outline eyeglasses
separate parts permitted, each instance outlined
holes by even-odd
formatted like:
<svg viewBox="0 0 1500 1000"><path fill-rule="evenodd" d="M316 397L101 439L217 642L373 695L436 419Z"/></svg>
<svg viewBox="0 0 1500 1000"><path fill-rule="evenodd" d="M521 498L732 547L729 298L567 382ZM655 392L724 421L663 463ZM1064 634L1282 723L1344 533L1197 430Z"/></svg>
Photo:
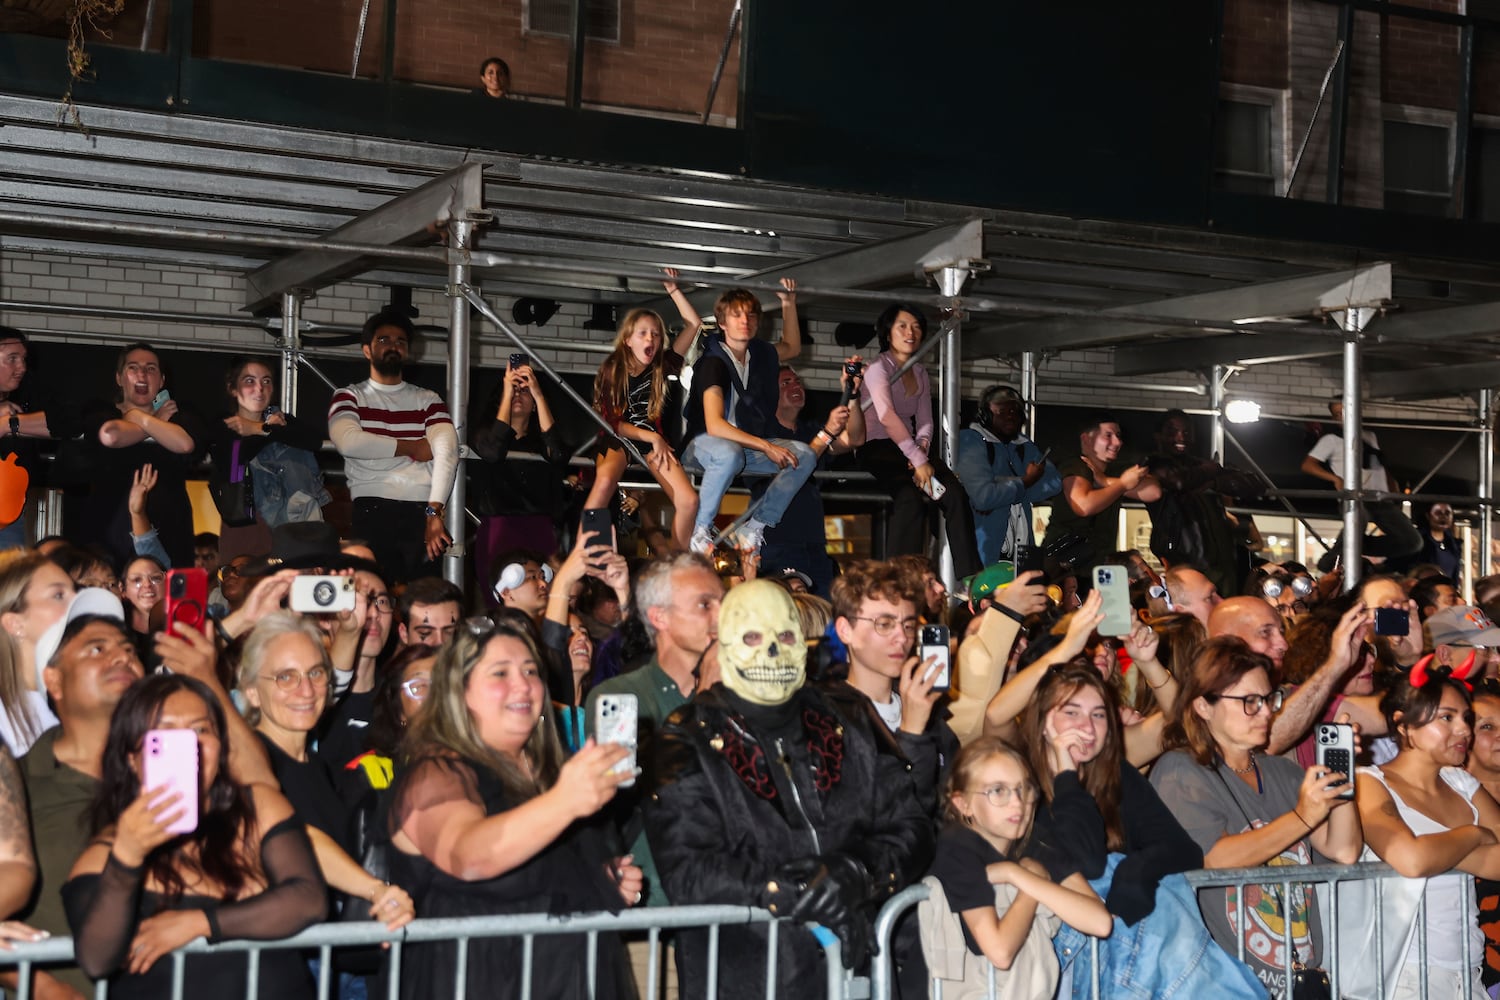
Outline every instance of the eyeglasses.
<svg viewBox="0 0 1500 1000"><path fill-rule="evenodd" d="M1203 696L1209 704L1213 704L1222 699L1241 701L1246 716L1254 716L1258 714L1263 706L1269 706L1270 712L1274 714L1280 711L1283 704L1284 696L1282 690L1277 690L1268 695L1253 694L1242 696L1223 694L1212 694Z"/></svg>
<svg viewBox="0 0 1500 1000"><path fill-rule="evenodd" d="M1011 786L998 783L984 788L971 790L970 794L983 795L990 805L996 807L1003 807L1009 804L1013 797L1024 803L1034 800L1037 790L1030 782L1017 786Z"/></svg>
<svg viewBox="0 0 1500 1000"><path fill-rule="evenodd" d="M369 606L379 613L388 614L392 612L394 604L389 595L382 594L368 597Z"/></svg>
<svg viewBox="0 0 1500 1000"><path fill-rule="evenodd" d="M403 681L400 686L407 696L416 701L424 700L430 688L430 678L418 676Z"/></svg>
<svg viewBox="0 0 1500 1000"><path fill-rule="evenodd" d="M126 579L126 585L135 588L139 588L148 584L152 586L158 587L162 585L165 578L163 574L151 574L147 576L131 576Z"/></svg>
<svg viewBox="0 0 1500 1000"><path fill-rule="evenodd" d="M115 579L87 578L83 578L78 581L79 587L89 587L103 589L116 593L122 592L123 587L119 580Z"/></svg>
<svg viewBox="0 0 1500 1000"><path fill-rule="evenodd" d="M274 682L277 688L284 691L296 690L301 684L304 678L315 688L325 687L329 683L330 673L326 668L319 666L303 672L292 669L281 670L271 675L262 675L262 677L269 676Z"/></svg>
<svg viewBox="0 0 1500 1000"><path fill-rule="evenodd" d="M884 616L877 618L872 618L861 616L852 616L854 620L870 622L876 634L883 637L891 635L898 625L907 636L916 636L919 625L918 619L914 617L899 620L891 616Z"/></svg>

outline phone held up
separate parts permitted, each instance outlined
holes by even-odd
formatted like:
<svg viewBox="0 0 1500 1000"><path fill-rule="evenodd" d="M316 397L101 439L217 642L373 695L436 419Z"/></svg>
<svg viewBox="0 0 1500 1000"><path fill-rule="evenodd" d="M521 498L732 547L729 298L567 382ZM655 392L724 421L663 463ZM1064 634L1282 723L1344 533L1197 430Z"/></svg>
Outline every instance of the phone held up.
<svg viewBox="0 0 1500 1000"><path fill-rule="evenodd" d="M594 734L597 743L623 745L630 751L628 756L610 768L613 773L635 774L638 734L638 700L636 694L624 693L620 694L600 694L595 704ZM636 779L632 777L619 786L628 788L634 785Z"/></svg>
<svg viewBox="0 0 1500 1000"><path fill-rule="evenodd" d="M198 825L199 791L199 748L197 732L187 729L153 729L144 734L142 788L148 791L163 790L179 795L179 801L169 812L181 811L182 816L167 827L168 832L179 834L194 832Z"/></svg>
<svg viewBox="0 0 1500 1000"><path fill-rule="evenodd" d="M606 508L583 509L581 516L580 533L585 539L591 534L595 536L589 543L595 545L603 544L617 550L617 544L614 525L610 510Z"/></svg>
<svg viewBox="0 0 1500 1000"><path fill-rule="evenodd" d="M1103 602L1102 609L1104 617L1096 629L1100 636L1122 637L1130 634L1133 618L1130 600L1128 574L1124 566L1098 566L1093 569L1093 586L1100 594Z"/></svg>
<svg viewBox="0 0 1500 1000"><path fill-rule="evenodd" d="M1344 786L1338 795L1339 799L1352 800L1355 796L1354 771L1355 745L1352 725L1340 723L1321 723L1316 728L1315 755L1316 767L1341 773L1344 777Z"/></svg>
<svg viewBox="0 0 1500 1000"><path fill-rule="evenodd" d="M183 622L205 634L209 634L210 620L207 612L208 604L208 582L206 569L194 568L168 569L166 584L166 602L165 629L170 633L175 622Z"/></svg>
<svg viewBox="0 0 1500 1000"><path fill-rule="evenodd" d="M918 669L925 669L924 678L936 674L932 690L947 692L951 684L951 672L949 634L948 626L941 624L928 624L921 627L918 652L919 662ZM925 665L932 659L937 659L936 663L930 667Z"/></svg>

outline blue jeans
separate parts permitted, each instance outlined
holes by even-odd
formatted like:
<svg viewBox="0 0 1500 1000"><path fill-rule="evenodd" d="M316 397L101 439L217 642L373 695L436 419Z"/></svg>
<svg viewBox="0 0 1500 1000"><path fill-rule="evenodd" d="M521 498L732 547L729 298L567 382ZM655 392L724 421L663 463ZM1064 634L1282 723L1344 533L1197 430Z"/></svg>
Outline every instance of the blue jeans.
<svg viewBox="0 0 1500 1000"><path fill-rule="evenodd" d="M1099 941L1100 973L1100 996L1120 1000L1195 1000L1201 996L1221 1000L1264 1000L1267 991L1252 971L1216 944L1204 924L1194 893L1181 874L1164 877L1156 892L1156 906L1151 914L1129 927L1116 916L1111 937ZM1072 999L1079 1000L1091 996L1092 971L1088 936L1064 923L1053 941L1062 969L1071 969ZM1102 899L1107 897L1115 869L1125 855L1111 853L1103 876L1089 882Z"/></svg>
<svg viewBox="0 0 1500 1000"><path fill-rule="evenodd" d="M699 488L699 508L695 527L707 529L712 526L723 498L735 476L743 473L750 476L773 476L772 480L754 514L755 519L768 526L778 525L787 506L815 469L816 459L808 445L793 440L772 439L771 443L791 451L797 458L797 465L780 469L763 454L741 446L731 441L701 433L689 442L680 457L685 470L703 474Z"/></svg>

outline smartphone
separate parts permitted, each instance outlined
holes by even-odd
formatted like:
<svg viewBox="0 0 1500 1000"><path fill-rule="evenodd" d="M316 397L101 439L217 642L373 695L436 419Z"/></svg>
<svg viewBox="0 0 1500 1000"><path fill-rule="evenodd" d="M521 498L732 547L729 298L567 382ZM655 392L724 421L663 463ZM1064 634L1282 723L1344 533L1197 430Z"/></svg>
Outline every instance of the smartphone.
<svg viewBox="0 0 1500 1000"><path fill-rule="evenodd" d="M151 729L144 735L142 788L146 790L165 788L182 796L177 806L184 814L166 829L177 834L194 832L198 826L199 789L199 748L197 732L186 729Z"/></svg>
<svg viewBox="0 0 1500 1000"><path fill-rule="evenodd" d="M840 400L840 406L848 405L856 388L853 381L862 374L863 363L858 361L851 361L844 364L844 372L849 376L850 382L843 387Z"/></svg>
<svg viewBox="0 0 1500 1000"><path fill-rule="evenodd" d="M935 671L936 675L932 690L945 692L949 690L951 683L949 632L948 627L942 624L930 624L922 626L920 631L918 653L920 664L925 665L929 659L935 658L938 662L933 667L927 668L928 674L924 674L924 678Z"/></svg>
<svg viewBox="0 0 1500 1000"><path fill-rule="evenodd" d="M946 494L946 487L934 476L928 479L926 487L923 490L929 498L936 501Z"/></svg>
<svg viewBox="0 0 1500 1000"><path fill-rule="evenodd" d="M169 390L164 388L153 398L153 412L160 409L171 398Z"/></svg>
<svg viewBox="0 0 1500 1000"><path fill-rule="evenodd" d="M638 700L635 694L600 694L595 705L595 716L593 730L596 742L600 744L619 744L629 749L629 756L617 763L611 770L615 773L626 773L633 776L623 783L619 787L632 787L635 782L634 776L638 744Z"/></svg>
<svg viewBox="0 0 1500 1000"><path fill-rule="evenodd" d="M581 516L580 535L585 538L591 534L596 535L592 544L607 544L612 549L616 549L617 545L613 520L610 510L606 508L584 509Z"/></svg>
<svg viewBox="0 0 1500 1000"><path fill-rule="evenodd" d="M1402 608L1375 608L1374 631L1375 635L1398 636L1405 636L1409 634L1410 623L1409 612Z"/></svg>
<svg viewBox="0 0 1500 1000"><path fill-rule="evenodd" d="M1129 636L1132 627L1133 617L1129 591L1128 571L1122 565L1096 566L1093 570L1093 585L1103 599L1102 609L1104 617L1096 629L1099 635L1112 637Z"/></svg>
<svg viewBox="0 0 1500 1000"><path fill-rule="evenodd" d="M355 586L353 576L305 575L295 577L292 582L288 604L290 610L301 613L315 614L351 611L355 608Z"/></svg>
<svg viewBox="0 0 1500 1000"><path fill-rule="evenodd" d="M1345 786L1338 795L1339 799L1351 800L1355 798L1354 768L1355 744L1352 724L1322 723L1316 727L1315 762L1318 767L1340 772L1345 776Z"/></svg>
<svg viewBox="0 0 1500 1000"><path fill-rule="evenodd" d="M207 571L200 568L169 569L166 578L166 592L164 629L171 633L173 623L181 621L207 635L210 626L210 621L207 613L209 589Z"/></svg>
<svg viewBox="0 0 1500 1000"><path fill-rule="evenodd" d="M509 356L509 370L514 371L521 367L530 365L530 359L528 355L517 351Z"/></svg>
<svg viewBox="0 0 1500 1000"><path fill-rule="evenodd" d="M1045 564L1044 555L1041 549L1035 546L1023 545L1016 548L1014 564L1015 573L1017 577L1026 572L1030 571L1045 572Z"/></svg>

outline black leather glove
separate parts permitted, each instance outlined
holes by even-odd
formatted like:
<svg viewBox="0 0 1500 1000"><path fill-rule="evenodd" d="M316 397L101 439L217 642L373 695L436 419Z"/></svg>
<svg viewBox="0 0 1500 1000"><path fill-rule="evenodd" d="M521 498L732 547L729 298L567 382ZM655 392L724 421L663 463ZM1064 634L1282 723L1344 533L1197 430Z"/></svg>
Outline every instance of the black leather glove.
<svg viewBox="0 0 1500 1000"><path fill-rule="evenodd" d="M818 923L832 930L840 939L846 968L857 969L864 965L870 955L872 930L864 905L871 897L870 880L863 866L849 855L832 855L820 860L794 905L790 916L795 920Z"/></svg>
<svg viewBox="0 0 1500 1000"><path fill-rule="evenodd" d="M819 867L819 860L815 858L801 858L780 867L762 889L756 903L777 916L790 916L807 887L809 881Z"/></svg>

